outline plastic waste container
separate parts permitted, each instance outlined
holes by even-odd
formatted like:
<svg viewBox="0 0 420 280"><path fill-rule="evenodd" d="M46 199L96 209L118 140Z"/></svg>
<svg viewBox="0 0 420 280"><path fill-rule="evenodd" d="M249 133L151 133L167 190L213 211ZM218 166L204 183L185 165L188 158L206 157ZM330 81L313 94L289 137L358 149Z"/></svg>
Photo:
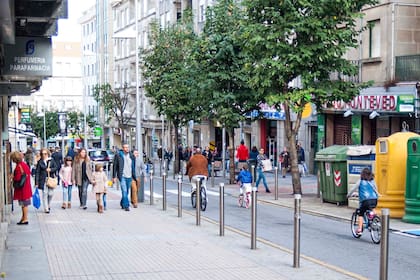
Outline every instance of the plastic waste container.
<svg viewBox="0 0 420 280"><path fill-rule="evenodd" d="M406 181L405 204L405 214L402 220L405 222L411 223L420 224L420 137L413 137L408 139L407 146L407 162Z"/></svg>
<svg viewBox="0 0 420 280"><path fill-rule="evenodd" d="M347 154L348 146L334 145L321 150L316 155L314 160L319 162L319 173L320 191L323 202L328 202L335 203L338 205L347 203Z"/></svg>
<svg viewBox="0 0 420 280"><path fill-rule="evenodd" d="M408 139L419 135L412 132L398 132L386 137L382 137L377 139L375 144L376 148L376 170L375 179L380 195L378 202L377 208L389 208L391 218L402 218L404 214L406 181L407 145Z"/></svg>
<svg viewBox="0 0 420 280"><path fill-rule="evenodd" d="M361 146L349 146L347 153L348 158L347 163L348 187L347 192L354 187L356 183L360 178L361 171L365 168L369 168L375 174L375 145L363 145ZM352 197L348 199L348 206L351 208L359 208L359 201L358 197Z"/></svg>

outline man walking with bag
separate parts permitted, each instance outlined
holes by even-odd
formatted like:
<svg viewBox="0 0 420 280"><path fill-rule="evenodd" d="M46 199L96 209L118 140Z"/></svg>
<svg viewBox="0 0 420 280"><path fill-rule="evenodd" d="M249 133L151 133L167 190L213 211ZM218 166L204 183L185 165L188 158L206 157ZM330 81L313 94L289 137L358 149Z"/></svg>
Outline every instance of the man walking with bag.
<svg viewBox="0 0 420 280"><path fill-rule="evenodd" d="M113 180L115 184L117 177L120 182L122 196L120 204L122 208L126 211L130 211L129 205L130 203L128 197L128 193L130 192L132 180L136 178L135 171L135 164L136 160L133 154L130 153L128 144L123 144L122 150L117 153L114 158L113 167Z"/></svg>

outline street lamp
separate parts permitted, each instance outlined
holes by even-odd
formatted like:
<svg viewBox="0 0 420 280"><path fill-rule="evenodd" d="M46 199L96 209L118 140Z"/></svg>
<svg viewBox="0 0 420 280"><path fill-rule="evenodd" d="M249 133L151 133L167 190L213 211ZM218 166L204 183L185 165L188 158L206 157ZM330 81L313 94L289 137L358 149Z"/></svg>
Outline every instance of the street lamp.
<svg viewBox="0 0 420 280"><path fill-rule="evenodd" d="M114 34L113 39L135 39L135 55L136 55L135 59L136 91L136 145L140 155L143 159L143 149L142 142L143 144L142 135L142 111L141 96L139 80L139 65L138 48L139 44L138 21L138 0L135 0L135 26L134 33L129 31L122 31L119 35L118 33Z"/></svg>
<svg viewBox="0 0 420 280"><path fill-rule="evenodd" d="M37 117L43 117L43 135L44 147L47 147L46 138L46 121L45 110L44 108L42 112L37 114Z"/></svg>

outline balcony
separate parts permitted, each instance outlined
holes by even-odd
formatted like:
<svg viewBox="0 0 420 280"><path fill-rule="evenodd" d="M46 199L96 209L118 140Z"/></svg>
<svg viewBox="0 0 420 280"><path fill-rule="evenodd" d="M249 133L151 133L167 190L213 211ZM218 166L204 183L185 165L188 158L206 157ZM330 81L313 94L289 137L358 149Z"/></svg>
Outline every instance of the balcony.
<svg viewBox="0 0 420 280"><path fill-rule="evenodd" d="M416 55L398 56L394 59L396 60L395 75L395 80L400 82L405 81L419 81L420 79L420 54Z"/></svg>

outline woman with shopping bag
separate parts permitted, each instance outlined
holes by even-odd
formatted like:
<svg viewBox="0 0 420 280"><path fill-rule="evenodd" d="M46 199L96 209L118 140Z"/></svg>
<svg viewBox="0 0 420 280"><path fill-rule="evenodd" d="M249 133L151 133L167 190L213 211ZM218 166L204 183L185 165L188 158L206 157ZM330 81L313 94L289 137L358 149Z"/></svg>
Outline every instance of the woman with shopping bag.
<svg viewBox="0 0 420 280"><path fill-rule="evenodd" d="M10 158L16 165L14 171L13 180L14 190L13 199L17 200L22 209L22 216L20 220L17 224L20 225L29 225L28 216L28 207L31 203L32 191L30 179L31 174L29 166L23 161L23 155L19 152L15 151L11 153Z"/></svg>
<svg viewBox="0 0 420 280"><path fill-rule="evenodd" d="M43 204L45 213L50 213L51 209L50 204L52 200L54 192L54 187L46 185L48 176L49 177L55 178L55 174L57 169L57 165L54 160L50 156L50 151L46 148L42 148L40 153L41 157L38 161L35 173L35 187L36 187L43 192L42 197Z"/></svg>

